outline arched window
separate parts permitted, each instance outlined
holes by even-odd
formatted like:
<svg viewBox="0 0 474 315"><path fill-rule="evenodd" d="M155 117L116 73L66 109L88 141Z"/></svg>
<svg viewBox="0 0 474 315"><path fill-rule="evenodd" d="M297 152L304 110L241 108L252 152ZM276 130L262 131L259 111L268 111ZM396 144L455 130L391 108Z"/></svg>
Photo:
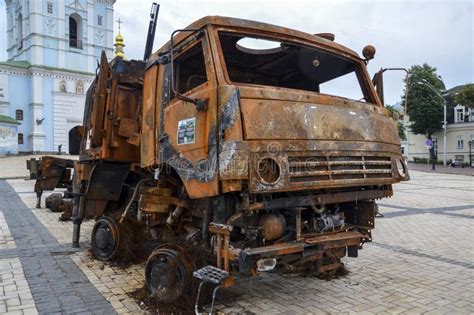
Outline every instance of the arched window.
<svg viewBox="0 0 474 315"><path fill-rule="evenodd" d="M67 85L65 80L62 80L60 83L60 92L65 93L67 93Z"/></svg>
<svg viewBox="0 0 474 315"><path fill-rule="evenodd" d="M18 49L22 49L23 45L23 22L22 15L21 12L18 16Z"/></svg>
<svg viewBox="0 0 474 315"><path fill-rule="evenodd" d="M84 84L82 80L80 80L76 82L76 93L79 94L83 94L84 92Z"/></svg>
<svg viewBox="0 0 474 315"><path fill-rule="evenodd" d="M79 48L77 49L82 49L82 20L80 16L75 13L70 15L69 20L69 41L70 47Z"/></svg>
<svg viewBox="0 0 474 315"><path fill-rule="evenodd" d="M16 120L21 121L23 121L23 110L16 110L15 115Z"/></svg>

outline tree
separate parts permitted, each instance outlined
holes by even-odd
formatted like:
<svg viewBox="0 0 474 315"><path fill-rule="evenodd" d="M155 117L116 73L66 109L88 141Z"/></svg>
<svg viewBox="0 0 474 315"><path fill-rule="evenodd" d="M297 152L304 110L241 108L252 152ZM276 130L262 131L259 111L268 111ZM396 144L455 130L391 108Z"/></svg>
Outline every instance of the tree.
<svg viewBox="0 0 474 315"><path fill-rule="evenodd" d="M458 104L469 107L474 109L474 84L466 84L454 97L455 102Z"/></svg>
<svg viewBox="0 0 474 315"><path fill-rule="evenodd" d="M398 133L400 140L405 141L407 140L405 127L401 121L398 121Z"/></svg>
<svg viewBox="0 0 474 315"><path fill-rule="evenodd" d="M444 88L444 84L436 73L437 68L425 64L412 66L409 70L409 83L407 112L411 123L410 128L416 134L421 134L426 135L428 139L431 139L432 134L438 131L442 130L443 122L443 110L444 100L440 98L441 92ZM427 86L429 83L435 90ZM426 81L428 84L421 83Z"/></svg>

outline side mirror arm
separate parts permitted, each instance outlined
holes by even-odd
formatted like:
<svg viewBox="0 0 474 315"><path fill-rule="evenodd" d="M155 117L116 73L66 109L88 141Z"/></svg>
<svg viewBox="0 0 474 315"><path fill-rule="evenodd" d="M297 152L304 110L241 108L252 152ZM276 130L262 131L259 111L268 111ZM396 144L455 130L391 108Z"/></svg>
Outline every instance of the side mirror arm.
<svg viewBox="0 0 474 315"><path fill-rule="evenodd" d="M208 105L209 99L204 99L204 100L197 98L190 98L179 93L175 96L179 99L186 102L193 103L196 107L197 111L205 111L208 109Z"/></svg>
<svg viewBox="0 0 474 315"><path fill-rule="evenodd" d="M383 80L383 72L385 71L384 69L380 69L374 76L372 80L372 82L375 88L381 102L382 102L382 106L384 106L384 99Z"/></svg>
<svg viewBox="0 0 474 315"><path fill-rule="evenodd" d="M380 74L380 76L383 86L383 73L386 71L403 71L406 73L405 82L406 87L405 85L406 90L405 91L404 110L404 115L407 114L408 96L408 94L410 86L410 72L405 68L384 68L377 72L373 79L374 86L375 84L374 80L376 80L378 74ZM382 97L383 95L383 87L382 89Z"/></svg>

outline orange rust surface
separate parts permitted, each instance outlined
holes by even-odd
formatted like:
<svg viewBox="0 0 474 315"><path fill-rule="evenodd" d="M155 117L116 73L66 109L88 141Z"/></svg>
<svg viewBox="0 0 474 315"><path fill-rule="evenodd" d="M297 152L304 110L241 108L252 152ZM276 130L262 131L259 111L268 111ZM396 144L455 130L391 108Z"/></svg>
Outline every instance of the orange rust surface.
<svg viewBox="0 0 474 315"><path fill-rule="evenodd" d="M142 167L151 165L150 161L155 161L159 164L170 164L176 169L185 168L187 163L195 166L202 162L202 167L216 174L217 152L216 142L217 132L217 83L212 56L208 44L207 38L203 37L200 41L204 49L204 56L208 81L204 84L185 93L185 97L196 98L207 101L209 107L204 111L198 111L195 104L175 98L171 99L168 104L162 105L162 98L164 94L163 86L164 66L160 65L158 70L160 77L156 80L158 87L146 82L144 88L145 101L143 123L146 129L142 136ZM200 180L183 174L181 178L188 194L192 198L200 198L219 194L218 176L204 176L210 180ZM184 144L178 144L178 125L180 121L195 118L196 133L194 143ZM148 117L152 103L156 106L155 135L152 134L150 126L152 119ZM162 150L163 144L158 142L154 148L154 138L159 138L165 136L168 145L165 159ZM152 67L151 74L147 73L146 78L152 76L157 70ZM156 100L151 102L149 95L156 94ZM188 47L182 53L192 49L195 44ZM163 131L159 122L163 118ZM185 157L185 162L179 159ZM152 92L156 87L156 93Z"/></svg>
<svg viewBox="0 0 474 315"><path fill-rule="evenodd" d="M263 86L259 92L257 88L247 89L241 87L241 106L243 119L244 131L247 140L267 139L272 140L280 140L291 139L295 140L370 141L400 145L396 126L383 108L379 108L369 104L336 97L320 95L309 92L284 92Z"/></svg>
<svg viewBox="0 0 474 315"><path fill-rule="evenodd" d="M81 160L106 160L136 162L140 161L139 141L142 95L142 70L138 61L124 61L119 58L115 59L109 64L104 54L101 60L100 69L98 76L93 84L94 89L92 90L89 111L85 113L85 132L82 142ZM119 68L121 63L126 68L131 69L129 73L121 73L115 70L115 66Z"/></svg>
<svg viewBox="0 0 474 315"><path fill-rule="evenodd" d="M158 72L164 67L153 66L146 72L144 76L143 97L142 118L140 157L142 167L151 167L157 164L157 159L156 155L157 149L157 137L159 136L157 133L158 128L157 121L159 122L160 118L157 103L158 100L157 93L161 92L160 86L162 75L159 77Z"/></svg>
<svg viewBox="0 0 474 315"><path fill-rule="evenodd" d="M170 159L174 160L173 168L181 166L186 171L178 172L190 198L202 198L242 189L244 183L248 183L250 192L292 191L355 186L391 184L403 180L396 172L396 159L403 159L396 125L389 113L382 105L369 77L363 60L353 51L332 41L313 35L273 25L251 21L220 17L204 17L187 28L201 28L205 35L199 40L203 45L208 81L184 94L188 97L209 100L207 111L197 111L195 104L174 98L163 104L163 84L166 74L165 65L152 66L145 75L141 157L142 167L170 164ZM228 77L218 37L219 31L232 32L243 32L257 36L278 38L283 41L312 46L343 56L358 64L361 70L358 74L358 78L372 102L364 102L314 92L231 82ZM329 160L322 170L312 165L307 177L325 176L328 180L315 180L307 181L295 179L305 177L297 172L291 174L290 165L296 159L309 159L313 157L341 157L352 161L339 165ZM263 185L257 174L257 162L269 155L276 159L283 168L280 180L273 186ZM178 145L176 140L179 120L196 117L196 141L192 144ZM234 93L239 93L238 108L233 114L233 122L223 127L226 107ZM195 166L206 159L211 170L205 179L189 175L190 172L199 173ZM174 39L175 45L191 39L192 33L177 33ZM165 139L173 153L172 157L162 155L163 147L158 139ZM170 46L168 42L150 58L152 62ZM196 44L192 42L174 57L178 58ZM378 158L387 160L376 165L364 160ZM216 163L219 176L211 176ZM209 143L212 136L217 137L215 143ZM218 146L217 157L211 150ZM193 170L188 170L189 164Z"/></svg>
<svg viewBox="0 0 474 315"><path fill-rule="evenodd" d="M349 232L337 233L331 234L318 236L310 238L306 238L304 241L307 243L312 244L320 244L332 241L356 240L358 244L359 240L364 236L360 233L355 231L347 231Z"/></svg>

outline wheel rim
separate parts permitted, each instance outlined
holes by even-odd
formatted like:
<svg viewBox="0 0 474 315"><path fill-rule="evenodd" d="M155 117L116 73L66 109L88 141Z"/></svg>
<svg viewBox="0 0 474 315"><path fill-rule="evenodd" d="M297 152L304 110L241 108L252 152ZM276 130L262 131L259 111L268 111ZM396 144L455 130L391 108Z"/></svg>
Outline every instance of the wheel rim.
<svg viewBox="0 0 474 315"><path fill-rule="evenodd" d="M192 280L192 267L189 261L179 250L168 248L159 248L151 254L146 264L145 271L145 275L146 285L150 294L160 301L167 302L171 302L176 300L191 290Z"/></svg>
<svg viewBox="0 0 474 315"><path fill-rule="evenodd" d="M92 246L95 257L100 260L106 261L110 260L116 256L119 246L119 233L117 225L113 219L107 217L103 217L98 220L94 226L92 233Z"/></svg>

